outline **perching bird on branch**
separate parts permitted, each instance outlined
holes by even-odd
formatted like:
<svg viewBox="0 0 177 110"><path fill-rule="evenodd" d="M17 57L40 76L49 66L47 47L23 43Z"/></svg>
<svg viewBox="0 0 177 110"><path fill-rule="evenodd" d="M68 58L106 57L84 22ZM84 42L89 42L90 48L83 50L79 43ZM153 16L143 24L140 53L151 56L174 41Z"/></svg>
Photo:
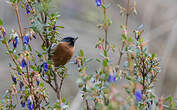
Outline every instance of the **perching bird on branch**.
<svg viewBox="0 0 177 110"><path fill-rule="evenodd" d="M53 55L51 57L53 61L55 67L57 67L65 65L71 58L74 52L74 45L76 41L78 38L78 37L75 38L71 37L66 37L64 38L63 38L59 44L58 44L54 50Z"/></svg>

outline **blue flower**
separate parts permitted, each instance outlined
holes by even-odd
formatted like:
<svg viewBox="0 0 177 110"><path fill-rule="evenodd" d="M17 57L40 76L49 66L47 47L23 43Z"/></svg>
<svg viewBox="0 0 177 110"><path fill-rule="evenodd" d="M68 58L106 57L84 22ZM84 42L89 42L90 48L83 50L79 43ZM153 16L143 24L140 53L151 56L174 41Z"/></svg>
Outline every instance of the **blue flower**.
<svg viewBox="0 0 177 110"><path fill-rule="evenodd" d="M27 64L24 58L23 57L21 64L22 69L23 68L27 66Z"/></svg>
<svg viewBox="0 0 177 110"><path fill-rule="evenodd" d="M56 30L56 25L54 25L53 28L53 30Z"/></svg>
<svg viewBox="0 0 177 110"><path fill-rule="evenodd" d="M4 30L3 34L5 37L6 33L5 30Z"/></svg>
<svg viewBox="0 0 177 110"><path fill-rule="evenodd" d="M26 13L29 14L31 10L31 8L27 3L26 5Z"/></svg>
<svg viewBox="0 0 177 110"><path fill-rule="evenodd" d="M18 43L18 37L16 36L12 43L13 43L13 47L16 48Z"/></svg>
<svg viewBox="0 0 177 110"><path fill-rule="evenodd" d="M111 83L112 83L116 81L115 75L109 74L107 81Z"/></svg>
<svg viewBox="0 0 177 110"><path fill-rule="evenodd" d="M21 76L20 75L22 74L18 72L17 75Z"/></svg>
<svg viewBox="0 0 177 110"><path fill-rule="evenodd" d="M47 62L44 62L43 65L43 71L46 72L47 72L48 67Z"/></svg>
<svg viewBox="0 0 177 110"><path fill-rule="evenodd" d="M39 86L40 82L40 80L35 81L37 82L37 86Z"/></svg>
<svg viewBox="0 0 177 110"><path fill-rule="evenodd" d="M29 37L30 36L26 35L24 37L24 44L28 45L29 43Z"/></svg>
<svg viewBox="0 0 177 110"><path fill-rule="evenodd" d="M102 1L100 0L96 0L96 4L98 8L99 7L102 5Z"/></svg>
<svg viewBox="0 0 177 110"><path fill-rule="evenodd" d="M21 107L25 108L23 107L25 107L25 102L21 101Z"/></svg>
<svg viewBox="0 0 177 110"><path fill-rule="evenodd" d="M22 89L24 85L25 84L21 81L20 80L19 87L20 85L20 90L22 90Z"/></svg>
<svg viewBox="0 0 177 110"><path fill-rule="evenodd" d="M33 110L33 104L30 97L29 99L28 97L27 102L27 104L28 110Z"/></svg>
<svg viewBox="0 0 177 110"><path fill-rule="evenodd" d="M9 43L13 40L11 39L9 39L8 42Z"/></svg>
<svg viewBox="0 0 177 110"><path fill-rule="evenodd" d="M142 92L140 90L136 90L135 93L136 101L138 102L142 100Z"/></svg>
<svg viewBox="0 0 177 110"><path fill-rule="evenodd" d="M13 84L17 84L17 82L16 77L12 76L12 81L15 83Z"/></svg>

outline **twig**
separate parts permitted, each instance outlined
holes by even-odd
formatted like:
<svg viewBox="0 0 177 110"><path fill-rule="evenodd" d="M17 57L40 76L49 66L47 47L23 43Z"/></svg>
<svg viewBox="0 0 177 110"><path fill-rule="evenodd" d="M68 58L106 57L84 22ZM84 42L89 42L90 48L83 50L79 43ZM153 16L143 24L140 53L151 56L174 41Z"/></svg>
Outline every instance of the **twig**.
<svg viewBox="0 0 177 110"><path fill-rule="evenodd" d="M105 32L105 36L104 45L105 45L104 50L107 50L108 37L107 33L108 35L108 29L107 22L106 9L107 8L103 7L104 19L104 24L103 28ZM105 3L104 0L102 0L104 6Z"/></svg>
<svg viewBox="0 0 177 110"><path fill-rule="evenodd" d="M54 73L54 81L57 95L57 97L61 105L62 102L60 94L60 90L58 84L56 73Z"/></svg>
<svg viewBox="0 0 177 110"><path fill-rule="evenodd" d="M59 88L60 93L61 95L61 91L64 79L64 76L62 75Z"/></svg>
<svg viewBox="0 0 177 110"><path fill-rule="evenodd" d="M56 88L54 87L50 81L46 80L41 76L42 80L46 82L46 83L50 85L51 88L52 86L52 88L56 93Z"/></svg>
<svg viewBox="0 0 177 110"><path fill-rule="evenodd" d="M90 110L87 98L85 101L86 102L87 110Z"/></svg>
<svg viewBox="0 0 177 110"><path fill-rule="evenodd" d="M130 14L129 9L130 9L130 0L128 0L127 9L126 9L126 20L125 20L125 26L126 26L127 34L128 34L128 19L129 19L129 14ZM125 41L123 41L122 46L121 45L120 56L119 56L118 65L120 65L123 54L123 50L125 45ZM128 36L128 35L127 35Z"/></svg>
<svg viewBox="0 0 177 110"><path fill-rule="evenodd" d="M18 64L14 57L14 55L10 52L10 48L7 41L5 41L5 45L8 51L11 58L17 67L18 67ZM4 40L6 39L5 36L5 35L6 34L2 33Z"/></svg>
<svg viewBox="0 0 177 110"><path fill-rule="evenodd" d="M84 93L83 96L84 96L87 109L87 110L91 110L89 106L88 100L86 98ZM85 89L87 85L85 83Z"/></svg>
<svg viewBox="0 0 177 110"><path fill-rule="evenodd" d="M38 33L42 41L45 43L45 41L43 37L39 31Z"/></svg>
<svg viewBox="0 0 177 110"><path fill-rule="evenodd" d="M24 46L24 42L23 44L24 41L22 31L22 26L20 18L19 13L18 5L17 4L13 4L16 14L18 22L19 27L20 37L22 41L22 45Z"/></svg>

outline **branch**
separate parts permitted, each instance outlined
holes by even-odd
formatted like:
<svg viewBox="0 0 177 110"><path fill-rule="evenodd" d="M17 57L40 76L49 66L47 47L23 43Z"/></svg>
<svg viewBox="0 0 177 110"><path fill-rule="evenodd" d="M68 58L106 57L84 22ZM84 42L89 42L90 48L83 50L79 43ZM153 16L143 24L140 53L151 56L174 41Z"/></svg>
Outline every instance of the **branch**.
<svg viewBox="0 0 177 110"><path fill-rule="evenodd" d="M22 26L19 14L18 4L13 4L16 14L18 22L19 27L20 37L22 41L22 45L24 46L24 42L23 44L24 41L22 31Z"/></svg>
<svg viewBox="0 0 177 110"><path fill-rule="evenodd" d="M130 13L130 0L128 0L128 2L126 12L126 19L125 24L127 32L128 32L128 21ZM120 52L119 60L118 61L118 65L120 65L123 54L123 50L125 45L125 42L123 41Z"/></svg>

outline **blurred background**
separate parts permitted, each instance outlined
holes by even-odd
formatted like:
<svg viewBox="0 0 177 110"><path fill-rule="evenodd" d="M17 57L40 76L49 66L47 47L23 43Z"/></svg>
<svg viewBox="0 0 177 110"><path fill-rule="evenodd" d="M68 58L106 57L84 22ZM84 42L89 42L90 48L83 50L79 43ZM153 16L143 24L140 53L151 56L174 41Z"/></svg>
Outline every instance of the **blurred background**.
<svg viewBox="0 0 177 110"><path fill-rule="evenodd" d="M157 81L155 91L158 96L167 96L172 95L173 97L177 97L177 0L135 0L137 3L137 11L138 15L136 16L131 15L128 24L130 29L135 29L138 25L143 24L145 29L144 36L145 41L149 41L148 46L150 52L155 53L159 56L161 64L161 72ZM55 7L50 11L54 12L58 12L62 15L58 21L58 25L64 26L65 28L58 31L64 36L78 36L79 38L76 44L75 56L77 53L80 49L83 49L87 57L91 58L95 58L99 57L97 50L95 47L96 42L98 39L98 37L103 37L104 33L95 26L100 23L103 17L102 9L96 7L95 0L53 0L51 7ZM117 61L119 50L121 43L120 41L121 37L121 32L120 25L125 22L124 17L120 16L120 9L116 6L119 4L125 7L127 3L127 0L105 0L106 2L110 2L111 6L108 10L108 14L111 18L113 23L109 29L108 36L108 40L112 43L116 45L116 53L113 58ZM79 76L76 65L68 64L70 76L64 81L63 95L68 98L70 102L74 102L73 100L79 101L79 91L77 85L77 77ZM9 58L4 54L5 50L1 45L0 47L0 95L2 96L11 83L12 83L8 67ZM15 13L13 9L10 5L6 3L6 0L0 0L0 17L4 22L5 27L8 33L11 29L18 29L17 21ZM20 10L21 19L24 27L30 26L27 19L28 17L23 10ZM90 73L94 73L98 66L95 62L92 62L88 69ZM56 97L53 95L52 88L48 87L49 92L51 101L55 101ZM40 45L39 40L33 40L34 48L39 48L41 44ZM131 0L133 5L133 0Z"/></svg>

